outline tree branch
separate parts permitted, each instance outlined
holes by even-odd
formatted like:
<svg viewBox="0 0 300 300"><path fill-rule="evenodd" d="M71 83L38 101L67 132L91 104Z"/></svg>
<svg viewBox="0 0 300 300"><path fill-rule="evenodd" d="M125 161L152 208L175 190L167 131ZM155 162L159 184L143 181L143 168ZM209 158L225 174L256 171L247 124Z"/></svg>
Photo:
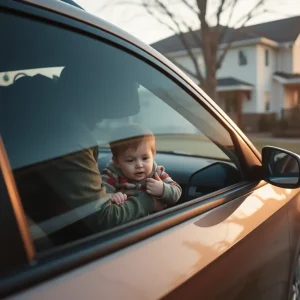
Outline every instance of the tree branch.
<svg viewBox="0 0 300 300"><path fill-rule="evenodd" d="M231 2L232 4L230 12L226 26L229 26L230 23L233 15L234 10L239 0L234 0Z"/></svg>
<svg viewBox="0 0 300 300"><path fill-rule="evenodd" d="M227 0L221 0L221 1L216 14L217 22L217 23L215 27L215 40L216 46L219 45L220 39L220 30L221 32L220 19L222 12L223 14L224 5L226 1Z"/></svg>
<svg viewBox="0 0 300 300"><path fill-rule="evenodd" d="M169 57L168 58L172 63L176 65L181 69L187 74L195 78L197 78L197 75L183 65L181 64L175 60Z"/></svg>
<svg viewBox="0 0 300 300"><path fill-rule="evenodd" d="M259 0L255 6L246 14L242 16L242 17L238 19L232 27L234 27L238 25L243 19L245 21L239 26L242 27L254 16L252 15L255 11L255 10L264 4L265 0Z"/></svg>
<svg viewBox="0 0 300 300"><path fill-rule="evenodd" d="M156 2L164 11L175 25L177 28L178 32L175 32L178 37L179 37L192 61L196 72L196 76L199 80L201 85L203 82L203 76L198 64L197 60L195 56L187 42L184 34L181 30L180 26L176 20L175 17L172 12L168 10L168 9L160 0L156 0ZM188 28L198 45L198 46L202 44L200 42L196 37L195 32L188 25ZM147 5L145 2L144 0L144 4Z"/></svg>
<svg viewBox="0 0 300 300"><path fill-rule="evenodd" d="M142 2L142 6L145 8L149 15L150 15L157 21L161 24L165 26L171 30L171 31L175 33L174 34L178 35L178 34L174 28L169 25L169 24L165 22L153 13L149 7L149 3L148 5L147 0L146 0Z"/></svg>
<svg viewBox="0 0 300 300"><path fill-rule="evenodd" d="M115 0L111 0L105 3L99 8L98 7L97 12L102 12L106 9L114 5L129 5L140 6L138 7L142 6L140 4L135 2L136 1L127 1L123 0L125 1Z"/></svg>
<svg viewBox="0 0 300 300"><path fill-rule="evenodd" d="M222 43L223 40L225 35L228 30L229 24L231 20L233 15L234 9L236 6L239 0L234 0L230 3L232 4L228 19L227 24L222 28L219 38L219 43Z"/></svg>
<svg viewBox="0 0 300 300"><path fill-rule="evenodd" d="M184 4L194 13L199 17L199 11L196 10L194 6L193 7L190 3L189 4L187 0L181 0L183 4Z"/></svg>
<svg viewBox="0 0 300 300"><path fill-rule="evenodd" d="M205 15L206 17L207 4L207 0L196 0L197 5L199 10L199 15L198 15L202 30L203 29L208 29L209 27L206 20Z"/></svg>
<svg viewBox="0 0 300 300"><path fill-rule="evenodd" d="M257 8L263 4L264 2L264 0L259 0L257 4L245 15L237 21L237 25L241 20L245 19L241 25L238 29L235 29L231 36L229 41L227 44L218 60L217 59L216 69L219 69L228 51L231 47L236 38L236 35L245 25L253 16L253 14Z"/></svg>
<svg viewBox="0 0 300 300"><path fill-rule="evenodd" d="M220 18L223 11L224 4L226 0L221 0L219 7L217 11L216 18L217 16L217 25L215 26L219 26L220 24Z"/></svg>

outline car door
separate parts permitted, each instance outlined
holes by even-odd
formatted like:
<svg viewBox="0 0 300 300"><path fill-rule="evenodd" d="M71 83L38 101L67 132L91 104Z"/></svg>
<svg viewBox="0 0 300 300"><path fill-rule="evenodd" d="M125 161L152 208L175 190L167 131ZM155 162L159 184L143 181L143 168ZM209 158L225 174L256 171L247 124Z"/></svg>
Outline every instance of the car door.
<svg viewBox="0 0 300 300"><path fill-rule="evenodd" d="M6 1L1 4L1 22L8 22L1 28L17 28L10 37L3 32L7 46L1 72L14 80L4 82L4 86L16 87L19 97L12 98L24 109L31 108L30 99L25 97L19 86L27 78L42 74L45 85L41 93L49 101L53 100L47 114L35 114L34 110L25 110L27 115L12 110L13 106L3 102L8 118L2 115L1 131L4 146L1 150L6 153L11 167L7 167L15 176L4 182L6 187L17 182L18 213L26 219L23 230L31 233L32 240L26 239L29 245L15 246L22 252L29 248L34 250L25 262L23 258L11 272L3 271L0 286L1 295L34 299L72 298L135 299L181 299L185 296L189 299L284 299L289 292L292 255L289 242L288 218L286 204L297 192L275 187L261 180L259 156L251 144L222 112L196 85L152 51L122 33L105 24L97 25L98 21L74 8L58 3L53 6L47 2L48 10L22 3ZM35 165L42 169L60 155L72 153L95 145L89 140L80 140L80 144L64 139L61 147L55 149L55 143L47 144L52 137L57 138L58 114L66 115L70 109L80 107L80 113L90 104L87 96L73 103L66 107L51 98L64 66L77 61L84 62L89 55L95 55L95 62L99 59L104 70L115 69L108 84L112 84L117 75L131 78L134 69L139 89L140 108L135 114L101 122L94 133L101 132L101 143L110 142L109 129L129 121L139 122L152 127L158 138L158 158L172 170L185 191L184 198L178 205L129 223L98 233L81 233L72 237L70 230L59 236L59 242L51 237L52 233L79 221L70 214L49 215L46 223L37 221L46 205L47 192L38 208L30 215L17 173L25 178L25 186L34 194L40 186L28 174L28 166ZM234 182L227 181L228 173L221 168L209 173L200 173L223 162L241 176ZM207 175L213 188L204 193L200 185ZM16 114L25 123L11 127L10 121ZM123 113L133 103L124 93ZM75 215L84 218L90 213L79 206ZM50 214L66 208L58 205L45 210ZM96 111L92 105L85 116L89 121ZM118 80L111 89L119 90L126 89ZM31 97L40 93L33 80L30 90L37 91ZM81 129L73 136L83 135L88 131ZM17 134L26 129L27 139ZM26 120L35 126L27 128ZM25 79L16 79L25 72ZM41 107L37 99L34 108ZM14 196L10 193L11 202Z"/></svg>

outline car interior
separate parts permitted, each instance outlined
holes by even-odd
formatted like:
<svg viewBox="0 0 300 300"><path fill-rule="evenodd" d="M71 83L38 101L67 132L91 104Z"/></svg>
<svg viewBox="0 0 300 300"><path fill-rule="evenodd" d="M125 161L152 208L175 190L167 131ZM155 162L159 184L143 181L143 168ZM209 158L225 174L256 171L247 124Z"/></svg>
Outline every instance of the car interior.
<svg viewBox="0 0 300 300"><path fill-rule="evenodd" d="M216 140L211 137L218 136L217 128L208 120L192 113L193 109L178 105L174 98L179 89L174 81L167 79L164 87L172 92L168 94L158 86L159 80L153 81L158 72L144 62L137 65L135 56L124 53L120 54L120 50L109 45L79 34L68 36L64 30L58 30L47 24L36 26L35 22L19 17L19 24L10 30L10 35L14 37L12 42L5 51L12 51L14 59L0 60L0 71L2 76L15 73L13 80L0 87L0 117L1 133L26 214L36 236L35 241L40 250L49 249L49 236L52 245L64 244L68 235L68 242L91 234L85 230L67 231L75 225L68 223L55 227L64 213L70 210L59 196L55 199L46 194L46 183L38 171L53 165L61 156L74 155L80 151L92 147L99 147L98 165L101 173L112 156L109 148L98 144L82 131L73 130L71 125L74 111L84 123L87 133L92 123L99 122L103 119L115 119L132 116L139 112L140 106L137 83L143 85L193 124L219 148L228 156L227 160L211 157L203 157L195 155L188 155L174 151L157 151L155 159L157 163L163 165L172 178L182 187L182 195L177 205L216 191L242 181L238 156L233 147L222 140ZM43 74L41 70L57 67L62 69L61 74L51 76ZM43 222L50 219L54 221L51 234L43 229ZM24 43L28 40L32 41L33 32L43 40L38 43ZM68 51L71 44L76 49L73 54ZM1 21L9 18L9 14L3 14ZM25 70L36 70L35 76ZM21 43L23 47L14 46L13 42ZM181 88L178 96L185 93ZM196 109L201 106L195 101ZM17 28L27 28L23 32ZM3 34L9 34L2 28ZM37 230L44 232L42 236ZM86 47L80 47L85 42ZM62 234L56 234L59 230ZM80 219L73 222L78 223Z"/></svg>

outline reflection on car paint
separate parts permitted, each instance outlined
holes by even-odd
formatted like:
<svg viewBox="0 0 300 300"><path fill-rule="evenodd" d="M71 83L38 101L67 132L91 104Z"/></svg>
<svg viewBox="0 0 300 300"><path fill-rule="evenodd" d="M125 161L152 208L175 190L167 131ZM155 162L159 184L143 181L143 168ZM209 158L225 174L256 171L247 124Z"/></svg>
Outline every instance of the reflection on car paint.
<svg viewBox="0 0 300 300"><path fill-rule="evenodd" d="M54 297L64 294L70 297L80 294L80 290L86 290L85 284L89 284L89 290L101 291L101 295L105 295L106 299L115 299L122 296L123 299L156 299L165 295L187 280L219 257L235 244L244 238L285 204L285 198L281 188L268 185L264 185L247 196L238 198L226 204L230 213L224 220L212 226L206 226L210 223L214 223L214 219L222 206L214 209L173 228L148 239L136 245L127 248L90 265L85 266L75 271L57 278L47 287L47 283L42 285L44 297L48 294ZM29 291L24 294L32 299L38 299L38 294ZM118 289L111 288L118 285ZM201 223L204 218L208 219ZM290 193L290 189L285 192ZM72 287L72 292L68 287ZM101 288L98 287L101 282Z"/></svg>

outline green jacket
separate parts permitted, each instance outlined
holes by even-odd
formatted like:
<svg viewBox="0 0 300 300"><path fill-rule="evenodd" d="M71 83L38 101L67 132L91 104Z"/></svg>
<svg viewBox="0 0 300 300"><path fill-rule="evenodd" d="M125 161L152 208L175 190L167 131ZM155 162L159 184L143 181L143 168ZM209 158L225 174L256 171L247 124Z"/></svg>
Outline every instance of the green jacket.
<svg viewBox="0 0 300 300"><path fill-rule="evenodd" d="M50 185L59 197L61 202L66 206L68 211L76 209L80 212L80 208L85 206L90 203L94 208L95 213L91 213L84 219L86 223L93 232L97 232L130 222L150 214L154 212L154 202L152 197L146 193L140 194L138 198L134 196L127 200L123 206L116 205L111 202L102 183L102 179L98 168L97 151L95 153L95 148L91 148L59 158L45 168L40 168L39 173Z"/></svg>

